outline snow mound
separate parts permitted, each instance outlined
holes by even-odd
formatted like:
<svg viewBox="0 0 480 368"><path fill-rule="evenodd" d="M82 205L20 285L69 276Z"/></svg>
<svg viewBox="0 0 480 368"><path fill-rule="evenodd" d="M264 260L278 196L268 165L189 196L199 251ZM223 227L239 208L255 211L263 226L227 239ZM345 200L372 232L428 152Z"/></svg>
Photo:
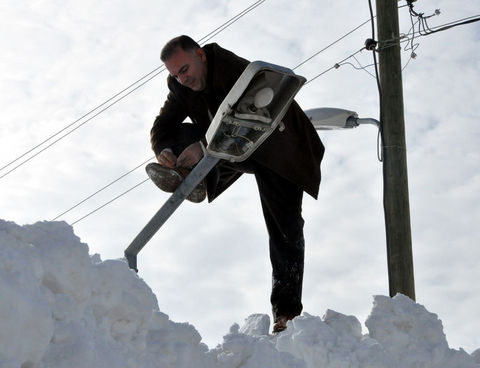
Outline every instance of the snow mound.
<svg viewBox="0 0 480 368"><path fill-rule="evenodd" d="M361 324L355 317L328 310L323 318L305 313L289 322L287 330L275 336L269 335L270 320L267 315L256 314L247 318L241 328L237 323L233 325L221 344L210 350L202 343L200 335L191 324L174 322L159 310L157 300L151 289L121 260L102 261L98 255L89 256L88 247L75 236L71 227L62 222L43 222L22 226L0 220L0 368L81 368L85 367L108 368L138 367L147 368L313 368L324 367L347 368L415 368L479 368L479 349L471 355L462 350L449 349L440 319L422 306L401 295L391 298L376 295L371 314L366 322L370 334L362 334Z"/></svg>

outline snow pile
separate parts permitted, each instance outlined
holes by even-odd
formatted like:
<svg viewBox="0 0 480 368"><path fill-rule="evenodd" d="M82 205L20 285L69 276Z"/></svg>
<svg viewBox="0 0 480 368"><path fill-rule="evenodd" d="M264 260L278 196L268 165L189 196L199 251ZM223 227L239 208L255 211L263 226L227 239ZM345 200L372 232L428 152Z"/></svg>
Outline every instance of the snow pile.
<svg viewBox="0 0 480 368"><path fill-rule="evenodd" d="M200 368L316 368L320 367L391 368L434 368L478 368L480 364L479 350L470 356L462 350L449 349L440 320L422 306L401 295L391 298L380 296L375 297L373 311L366 322L370 335L362 334L360 321L353 317L328 310L323 319L306 313L290 322L287 330L276 336L269 335L270 321L268 315L251 315L241 327L235 323L220 345L210 351L192 325L170 321L167 315L159 311L156 298L149 287L121 260L101 261L99 255L89 256L88 247L75 236L71 227L61 222L44 222L22 227L0 220L0 368L81 368L85 367Z"/></svg>

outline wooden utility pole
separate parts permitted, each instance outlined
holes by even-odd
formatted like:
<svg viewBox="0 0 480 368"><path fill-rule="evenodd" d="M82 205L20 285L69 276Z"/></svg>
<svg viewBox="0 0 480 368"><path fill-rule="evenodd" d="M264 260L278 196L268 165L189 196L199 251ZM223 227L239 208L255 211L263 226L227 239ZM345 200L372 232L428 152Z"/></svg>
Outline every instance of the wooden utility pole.
<svg viewBox="0 0 480 368"><path fill-rule="evenodd" d="M399 36L398 5L398 0L376 0L380 79L381 98L380 105L381 111L380 118L382 125L384 193L384 205L386 232L389 282L390 297L400 292L415 301L414 278L410 218L404 121L402 82L402 73Z"/></svg>

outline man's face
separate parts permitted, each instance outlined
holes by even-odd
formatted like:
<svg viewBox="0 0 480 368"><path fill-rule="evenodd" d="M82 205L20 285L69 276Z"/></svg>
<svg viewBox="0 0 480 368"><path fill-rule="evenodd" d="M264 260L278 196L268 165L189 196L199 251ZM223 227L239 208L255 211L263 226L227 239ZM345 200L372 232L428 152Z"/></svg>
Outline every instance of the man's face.
<svg viewBox="0 0 480 368"><path fill-rule="evenodd" d="M171 57L167 60L164 63L170 74L173 77L181 84L195 91L201 91L206 88L207 72L207 62L205 53L201 48L185 51L182 48L178 47L177 48Z"/></svg>

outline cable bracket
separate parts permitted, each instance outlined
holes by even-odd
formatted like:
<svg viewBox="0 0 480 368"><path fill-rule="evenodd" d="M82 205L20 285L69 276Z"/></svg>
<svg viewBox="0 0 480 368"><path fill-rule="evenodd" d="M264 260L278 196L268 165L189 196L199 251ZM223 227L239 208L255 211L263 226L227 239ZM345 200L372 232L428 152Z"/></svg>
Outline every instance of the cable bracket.
<svg viewBox="0 0 480 368"><path fill-rule="evenodd" d="M373 51L377 50L376 49L377 43L378 42L373 39L369 38L365 41L365 46L366 50Z"/></svg>

